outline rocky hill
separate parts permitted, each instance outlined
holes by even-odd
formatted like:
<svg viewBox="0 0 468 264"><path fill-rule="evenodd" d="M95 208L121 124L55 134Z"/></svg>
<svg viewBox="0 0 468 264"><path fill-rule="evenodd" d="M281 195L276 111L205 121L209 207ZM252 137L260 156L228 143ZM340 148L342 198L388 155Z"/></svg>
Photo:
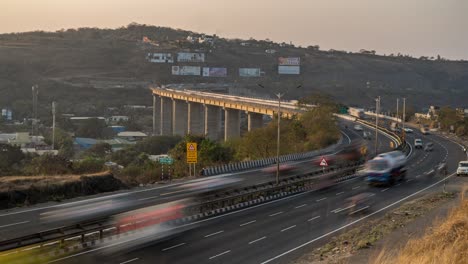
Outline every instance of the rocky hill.
<svg viewBox="0 0 468 264"><path fill-rule="evenodd" d="M229 83L238 88L252 89L259 94L271 95L273 91L284 90L302 84L302 88L292 90L287 94L291 98L303 97L313 92L322 92L332 96L342 103L353 105L372 106L376 95L382 96L382 106L393 111L395 98L406 96L409 104L419 108L432 104L441 105L465 106L468 95L468 62L426 58L413 58L401 55L381 56L372 52L350 53L342 51L321 51L317 45L304 48L267 41L215 38L214 45L189 43L186 38L197 33L176 29L132 24L118 29L100 29L94 28L72 29L55 32L31 32L0 35L0 107L12 107L17 117L29 116L31 86L37 83L40 87L40 112L47 113L51 101L56 99L62 107L62 111L89 115L103 107L131 104L151 104L151 99L146 86L151 83L165 84L172 83ZM146 60L147 53L160 52L175 54L182 51L205 53L205 63L151 63ZM227 77L177 76L171 74L172 65L187 65L207 67L227 67ZM278 57L301 57L301 75L281 75L277 73ZM240 67L262 68L264 76L252 78L239 77L238 71ZM266 49L274 49L276 53L265 53ZM259 88L258 83L263 84L267 89ZM142 41L145 36L149 41Z"/></svg>

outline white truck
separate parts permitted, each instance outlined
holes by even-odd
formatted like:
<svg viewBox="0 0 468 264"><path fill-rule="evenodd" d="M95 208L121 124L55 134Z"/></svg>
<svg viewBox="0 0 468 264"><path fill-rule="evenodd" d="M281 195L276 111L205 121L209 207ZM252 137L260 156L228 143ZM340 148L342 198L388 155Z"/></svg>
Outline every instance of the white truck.
<svg viewBox="0 0 468 264"><path fill-rule="evenodd" d="M364 109L358 108L350 107L348 110L349 115L353 116L357 118L364 118Z"/></svg>
<svg viewBox="0 0 468 264"><path fill-rule="evenodd" d="M365 168L363 172L366 180L369 184L382 184L391 185L397 180L403 180L406 175L406 169L405 167L407 160L406 156L400 151L391 151L393 152L384 153L380 154L376 157L365 164Z"/></svg>

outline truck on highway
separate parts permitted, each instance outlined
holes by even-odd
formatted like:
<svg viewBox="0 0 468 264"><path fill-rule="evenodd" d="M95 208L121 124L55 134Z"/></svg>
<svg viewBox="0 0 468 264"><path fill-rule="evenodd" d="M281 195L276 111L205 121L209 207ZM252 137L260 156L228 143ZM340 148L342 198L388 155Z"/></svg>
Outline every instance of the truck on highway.
<svg viewBox="0 0 468 264"><path fill-rule="evenodd" d="M358 108L350 107L348 110L349 115L353 116L357 118L364 118L364 109Z"/></svg>
<svg viewBox="0 0 468 264"><path fill-rule="evenodd" d="M365 165L364 173L365 179L370 185L377 185L381 184L388 185L392 185L395 181L404 179L406 175L406 164L407 160L405 155L400 151L394 151L390 152L379 154L379 155L373 159L368 161Z"/></svg>

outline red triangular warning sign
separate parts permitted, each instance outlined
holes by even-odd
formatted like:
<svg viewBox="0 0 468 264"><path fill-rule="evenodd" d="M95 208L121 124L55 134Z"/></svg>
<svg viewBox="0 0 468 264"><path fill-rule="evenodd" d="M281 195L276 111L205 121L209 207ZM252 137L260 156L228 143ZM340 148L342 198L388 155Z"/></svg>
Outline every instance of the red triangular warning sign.
<svg viewBox="0 0 468 264"><path fill-rule="evenodd" d="M325 158L323 156L320 163L320 166L328 166L328 164Z"/></svg>
<svg viewBox="0 0 468 264"><path fill-rule="evenodd" d="M192 151L196 150L195 149L193 144L190 144L188 149Z"/></svg>

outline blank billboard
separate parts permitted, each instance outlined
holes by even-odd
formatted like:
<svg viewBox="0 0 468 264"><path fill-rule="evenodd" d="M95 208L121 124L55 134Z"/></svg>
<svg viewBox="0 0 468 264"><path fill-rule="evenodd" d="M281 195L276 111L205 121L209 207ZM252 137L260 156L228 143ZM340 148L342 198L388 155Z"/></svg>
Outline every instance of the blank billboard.
<svg viewBox="0 0 468 264"><path fill-rule="evenodd" d="M172 66L172 75L185 75L198 76L200 75L201 67L197 66Z"/></svg>
<svg viewBox="0 0 468 264"><path fill-rule="evenodd" d="M281 74L289 74L296 75L300 74L300 66L280 66L282 65L278 66L278 73Z"/></svg>
<svg viewBox="0 0 468 264"><path fill-rule="evenodd" d="M259 68L239 68L239 76L244 77L260 77L261 73L261 69Z"/></svg>
<svg viewBox="0 0 468 264"><path fill-rule="evenodd" d="M180 62L204 62L205 60L205 54L203 53L193 53L183 52L179 52L177 55L177 61Z"/></svg>
<svg viewBox="0 0 468 264"><path fill-rule="evenodd" d="M201 74L205 77L226 77L227 75L227 68L206 67L203 67L203 74Z"/></svg>
<svg viewBox="0 0 468 264"><path fill-rule="evenodd" d="M278 64L281 65L299 66L300 64L300 58L298 57L279 57L278 60Z"/></svg>

